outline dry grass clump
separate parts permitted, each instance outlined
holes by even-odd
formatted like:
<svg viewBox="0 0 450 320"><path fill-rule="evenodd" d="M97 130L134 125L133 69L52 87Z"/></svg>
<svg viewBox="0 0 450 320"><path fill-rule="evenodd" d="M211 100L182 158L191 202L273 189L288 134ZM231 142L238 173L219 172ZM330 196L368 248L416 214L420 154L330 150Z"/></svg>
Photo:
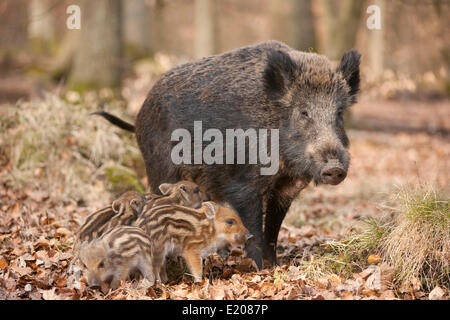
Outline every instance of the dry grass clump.
<svg viewBox="0 0 450 320"><path fill-rule="evenodd" d="M393 266L399 281L410 281L414 278L420 279L427 289L432 289L437 284L450 289L450 208L448 191L440 190L430 186L403 187L396 195L398 205L393 209L396 214L394 222L395 226L388 235L380 244L380 248L386 262Z"/></svg>
<svg viewBox="0 0 450 320"><path fill-rule="evenodd" d="M392 267L395 273L394 282L399 285L411 283L419 279L425 289L431 290L437 285L449 289L450 285L450 211L448 191L442 190L432 186L418 185L414 187L404 187L394 194L392 206L387 208L393 213L392 221L383 221L379 219L367 219L351 234L343 239L324 243L318 251L317 255L302 263L303 270L311 277L316 278L332 273L337 273L348 277L354 272L358 272L364 269L369 265L367 258L372 254L381 256L382 260Z"/></svg>
<svg viewBox="0 0 450 320"><path fill-rule="evenodd" d="M328 241L316 248L315 254L310 256L308 260L304 260L300 262L300 266L303 272L310 278L317 279L330 274L340 274L346 277L350 277L353 273L362 271L368 266L367 257L371 254L380 253L379 245L389 232L391 227L390 223L372 218L362 220L359 225L355 226L355 230L349 235L339 240Z"/></svg>
<svg viewBox="0 0 450 320"><path fill-rule="evenodd" d="M122 175L126 175L135 189L141 187L135 173L128 168L140 161L140 155L133 136L110 124L103 119L88 114L99 109L99 94L89 93L81 97L73 92L63 97L49 93L43 99L16 103L13 116L0 122L7 123L0 133L0 147L6 155L11 165L9 180L15 188L27 188L47 193L54 201L74 202L88 204L109 200L111 194L107 191L113 189L114 181L110 181L110 176L118 172ZM123 114L123 108L119 102L110 101L106 105L108 110L118 115Z"/></svg>

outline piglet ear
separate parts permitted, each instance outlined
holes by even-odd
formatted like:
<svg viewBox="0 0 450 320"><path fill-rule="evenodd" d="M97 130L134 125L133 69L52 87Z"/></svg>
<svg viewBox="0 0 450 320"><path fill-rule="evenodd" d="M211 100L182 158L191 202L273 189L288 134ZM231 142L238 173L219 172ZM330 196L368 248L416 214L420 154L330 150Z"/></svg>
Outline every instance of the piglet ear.
<svg viewBox="0 0 450 320"><path fill-rule="evenodd" d="M359 90L360 86L360 60L361 54L356 50L350 50L344 54L337 69L338 72L342 73L343 76L350 88L350 92L349 93L351 97L354 97Z"/></svg>
<svg viewBox="0 0 450 320"><path fill-rule="evenodd" d="M264 82L266 91L268 95L276 99L281 98L285 94L292 82L295 78L295 74L298 68L296 64L287 53L279 50L272 50L268 52L267 59L267 64L264 71Z"/></svg>
<svg viewBox="0 0 450 320"><path fill-rule="evenodd" d="M204 206L204 211L207 218L210 219L214 219L218 209L216 204L213 202L207 201L209 202L204 202L202 205L203 208Z"/></svg>
<svg viewBox="0 0 450 320"><path fill-rule="evenodd" d="M118 200L115 200L113 201L111 206L114 212L117 213L123 213L124 209L123 204L122 206L122 201Z"/></svg>
<svg viewBox="0 0 450 320"><path fill-rule="evenodd" d="M169 193L173 186L173 184L168 183L164 183L159 186L159 189L163 195L167 195Z"/></svg>
<svg viewBox="0 0 450 320"><path fill-rule="evenodd" d="M178 188L181 194L181 195L185 200L186 201L190 201L190 197L188 192L187 189L186 185L182 184L178 187Z"/></svg>

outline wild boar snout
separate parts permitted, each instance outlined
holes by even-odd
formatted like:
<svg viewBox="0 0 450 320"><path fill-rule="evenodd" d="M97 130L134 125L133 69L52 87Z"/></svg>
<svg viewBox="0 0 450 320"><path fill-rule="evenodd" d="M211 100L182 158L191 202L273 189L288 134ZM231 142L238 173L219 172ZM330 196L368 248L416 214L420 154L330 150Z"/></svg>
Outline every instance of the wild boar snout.
<svg viewBox="0 0 450 320"><path fill-rule="evenodd" d="M326 165L322 168L320 172L321 182L325 184L337 185L341 182L346 178L347 172L343 165L344 164L341 164L339 160L334 159L332 160L328 160Z"/></svg>

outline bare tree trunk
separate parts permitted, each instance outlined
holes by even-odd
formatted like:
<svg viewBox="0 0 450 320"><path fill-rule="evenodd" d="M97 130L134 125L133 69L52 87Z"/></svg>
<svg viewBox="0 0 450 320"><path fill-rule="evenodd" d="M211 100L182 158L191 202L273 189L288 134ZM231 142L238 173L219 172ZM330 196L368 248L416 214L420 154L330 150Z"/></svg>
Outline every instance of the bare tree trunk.
<svg viewBox="0 0 450 320"><path fill-rule="evenodd" d="M164 0L156 0L152 8L151 13L151 40L150 51L153 53L160 51L164 48L164 31L165 24L164 13L165 5Z"/></svg>
<svg viewBox="0 0 450 320"><path fill-rule="evenodd" d="M216 49L215 40L216 29L215 22L215 0L196 0L195 3L195 57L198 58L211 55L215 53Z"/></svg>
<svg viewBox="0 0 450 320"><path fill-rule="evenodd" d="M270 0L269 5L269 10L270 28L271 39L289 43L287 19L287 13L288 9L285 5L289 4L285 1L274 0Z"/></svg>
<svg viewBox="0 0 450 320"><path fill-rule="evenodd" d="M307 51L315 47L315 37L314 16L312 10L312 0L286 0L288 1L271 0L269 3L269 7L271 30L271 38L277 40L285 42L292 47L298 50Z"/></svg>
<svg viewBox="0 0 450 320"><path fill-rule="evenodd" d="M307 51L315 47L315 29L314 25L315 19L312 10L312 0L289 0L285 1L275 0L270 0L269 5L269 10L271 30L271 38L275 40L281 41L286 43L292 47L299 50Z"/></svg>
<svg viewBox="0 0 450 320"><path fill-rule="evenodd" d="M114 87L120 86L122 69L121 67L122 47L121 0L81 0L81 11L82 19L80 39L75 53L74 62L69 82L70 87L74 89L83 90L89 88Z"/></svg>
<svg viewBox="0 0 450 320"><path fill-rule="evenodd" d="M344 52L355 46L357 33L365 4L365 0L322 0L325 15L326 33L326 46L325 50L328 57L334 60L338 60Z"/></svg>
<svg viewBox="0 0 450 320"><path fill-rule="evenodd" d="M47 0L31 0L29 3L28 10L29 14L28 35L30 41L31 47L34 52L47 52L51 51L51 47L55 39L55 29L54 18L51 11L49 11L50 5L51 7L51 2Z"/></svg>
<svg viewBox="0 0 450 320"><path fill-rule="evenodd" d="M133 55L144 55L149 53L150 47L150 27L149 8L145 0L129 0L123 2L124 10L124 39L127 50Z"/></svg>

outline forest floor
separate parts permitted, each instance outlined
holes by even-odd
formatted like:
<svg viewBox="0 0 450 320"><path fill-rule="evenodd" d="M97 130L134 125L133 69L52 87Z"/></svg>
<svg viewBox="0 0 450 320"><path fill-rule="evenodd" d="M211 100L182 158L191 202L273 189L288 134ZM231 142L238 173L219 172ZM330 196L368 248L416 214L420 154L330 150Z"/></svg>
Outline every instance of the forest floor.
<svg viewBox="0 0 450 320"><path fill-rule="evenodd" d="M43 171L53 168L36 166L32 172L33 183L14 183L17 176L13 162L13 149L5 147L18 129L13 126L6 128L0 136L0 299L408 299L449 298L448 291L437 286L431 293L419 281L402 284L396 281L393 270L376 249L367 248L360 262L347 264L337 260L338 267L333 269L321 269L323 249L327 243L347 238L368 218L389 219L393 212L386 207L396 202L392 197L399 186L429 182L448 190L450 183L450 101L374 101L363 98L352 110L352 127L347 131L350 138L351 165L346 180L337 186L308 186L293 204L282 226L277 249L279 266L257 271L251 261L238 255L225 259L217 255L210 256L205 263L204 282L195 285L185 273L168 284L149 287L141 281L128 281L116 290L111 290L107 287L91 288L86 285L82 271L78 268L68 270L72 255L73 236L88 214L109 204L114 195L103 190L107 182L95 181L95 188L107 195L94 201L69 201L54 197L54 191L49 187ZM78 183L76 187L81 194L90 192L87 186ZM0 114L5 124L12 113L4 112ZM69 139L65 141L69 149L76 143ZM62 169L55 166L53 174Z"/></svg>

